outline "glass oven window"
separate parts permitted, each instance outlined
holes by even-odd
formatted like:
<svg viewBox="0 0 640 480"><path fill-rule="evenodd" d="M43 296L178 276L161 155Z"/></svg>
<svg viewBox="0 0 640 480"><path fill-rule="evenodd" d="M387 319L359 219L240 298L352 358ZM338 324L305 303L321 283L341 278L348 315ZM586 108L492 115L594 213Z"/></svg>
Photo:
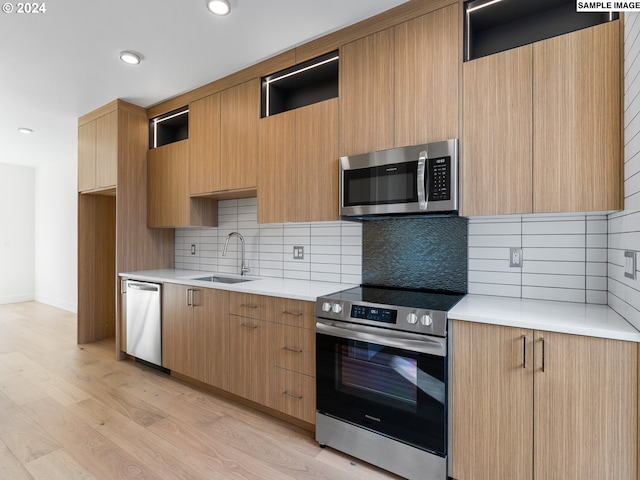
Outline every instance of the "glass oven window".
<svg viewBox="0 0 640 480"><path fill-rule="evenodd" d="M339 371L336 377L336 390L359 398L371 399L394 408L399 408L413 413L417 413L417 360L405 358L385 351L384 347L363 342L353 342L353 345L342 345L342 352L338 355Z"/></svg>
<svg viewBox="0 0 640 480"><path fill-rule="evenodd" d="M342 338L316 333L317 405L318 411L440 455L446 455L446 430L447 426L446 385L447 372L446 358L368 342Z"/></svg>

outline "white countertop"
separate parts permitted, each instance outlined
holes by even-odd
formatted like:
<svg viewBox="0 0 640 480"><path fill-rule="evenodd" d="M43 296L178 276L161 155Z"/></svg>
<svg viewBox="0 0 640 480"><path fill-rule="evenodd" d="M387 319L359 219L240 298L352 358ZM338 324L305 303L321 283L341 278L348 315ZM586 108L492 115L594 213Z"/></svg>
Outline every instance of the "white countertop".
<svg viewBox="0 0 640 480"><path fill-rule="evenodd" d="M203 277L209 275L219 275L227 277L241 277L232 274L202 271L168 269L119 273L120 276L137 280L161 283L165 282L247 293L280 297L309 301L315 301L319 297L357 286L352 284L312 281L265 277L256 277L249 276L245 278L254 280L245 282L232 284L193 280L194 277Z"/></svg>
<svg viewBox="0 0 640 480"><path fill-rule="evenodd" d="M554 301L535 300L468 294L447 314L450 319L461 320L548 331L629 341L640 342L640 332L608 306Z"/></svg>

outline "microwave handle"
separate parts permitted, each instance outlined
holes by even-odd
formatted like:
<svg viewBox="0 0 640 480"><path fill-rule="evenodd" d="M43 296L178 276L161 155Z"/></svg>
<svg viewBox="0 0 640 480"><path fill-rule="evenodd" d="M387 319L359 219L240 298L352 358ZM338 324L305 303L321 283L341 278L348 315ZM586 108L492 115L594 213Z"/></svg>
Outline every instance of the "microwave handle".
<svg viewBox="0 0 640 480"><path fill-rule="evenodd" d="M419 211L427 211L428 205L428 198L429 194L428 189L428 181L424 181L426 180L427 167L426 169L428 159L426 151L421 151L419 157L417 169L417 188Z"/></svg>

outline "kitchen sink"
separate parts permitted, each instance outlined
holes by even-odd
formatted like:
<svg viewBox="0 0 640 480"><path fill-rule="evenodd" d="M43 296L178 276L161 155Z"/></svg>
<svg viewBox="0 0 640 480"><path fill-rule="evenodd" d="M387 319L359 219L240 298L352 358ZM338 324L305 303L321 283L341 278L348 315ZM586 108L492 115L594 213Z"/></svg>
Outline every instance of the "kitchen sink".
<svg viewBox="0 0 640 480"><path fill-rule="evenodd" d="M205 281L232 284L246 282L256 280L253 278L231 277L215 275L210 275L202 277L192 278L192 280Z"/></svg>

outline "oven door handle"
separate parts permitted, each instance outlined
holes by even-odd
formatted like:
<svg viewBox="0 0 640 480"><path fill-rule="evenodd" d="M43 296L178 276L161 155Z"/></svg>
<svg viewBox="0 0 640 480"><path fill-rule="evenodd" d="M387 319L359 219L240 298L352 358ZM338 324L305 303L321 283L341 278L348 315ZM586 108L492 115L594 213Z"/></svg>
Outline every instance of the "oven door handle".
<svg viewBox="0 0 640 480"><path fill-rule="evenodd" d="M320 319L316 319L316 332L335 337L365 342L422 353L443 357L445 357L447 348L446 343L446 339L389 330L384 330L384 334L380 333L380 328L346 324L344 325L338 325L333 322L327 322Z"/></svg>

